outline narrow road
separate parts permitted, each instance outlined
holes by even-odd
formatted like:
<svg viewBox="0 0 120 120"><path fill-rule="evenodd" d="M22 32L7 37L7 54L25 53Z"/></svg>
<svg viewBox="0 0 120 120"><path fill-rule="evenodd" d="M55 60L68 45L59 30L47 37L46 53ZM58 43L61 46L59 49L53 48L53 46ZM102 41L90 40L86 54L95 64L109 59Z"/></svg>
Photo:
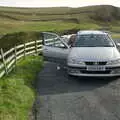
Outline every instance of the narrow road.
<svg viewBox="0 0 120 120"><path fill-rule="evenodd" d="M120 120L120 80L117 78L112 79L92 78L91 78L69 77L66 72L66 69L64 68L57 70L57 66L55 63L45 62L43 70L39 73L38 78L37 76L36 87L38 92L38 96L35 103L36 111L36 120Z"/></svg>

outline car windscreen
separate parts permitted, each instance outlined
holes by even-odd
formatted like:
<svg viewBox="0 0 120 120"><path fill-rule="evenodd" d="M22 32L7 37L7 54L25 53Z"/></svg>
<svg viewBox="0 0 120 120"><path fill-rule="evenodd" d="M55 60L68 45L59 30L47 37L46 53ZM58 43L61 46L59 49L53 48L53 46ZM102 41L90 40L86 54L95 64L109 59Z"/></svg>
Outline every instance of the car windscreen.
<svg viewBox="0 0 120 120"><path fill-rule="evenodd" d="M83 35L78 35L76 38L75 43L74 41L73 47L114 47L113 41L112 41L108 35L104 34L81 34Z"/></svg>

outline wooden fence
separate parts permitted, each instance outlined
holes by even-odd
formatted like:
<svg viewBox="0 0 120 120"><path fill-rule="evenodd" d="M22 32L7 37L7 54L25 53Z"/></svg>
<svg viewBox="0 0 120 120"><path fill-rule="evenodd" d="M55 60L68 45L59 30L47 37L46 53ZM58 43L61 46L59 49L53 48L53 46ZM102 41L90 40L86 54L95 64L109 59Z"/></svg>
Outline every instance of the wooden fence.
<svg viewBox="0 0 120 120"><path fill-rule="evenodd" d="M42 40L37 40L30 42L26 43L16 46L5 52L4 52L2 48L1 47L0 54L1 52L0 57L0 78L4 76L5 75L6 75L14 69L12 68L15 68L18 58L19 59L22 57L26 57L28 55L35 54L39 54L42 50Z"/></svg>

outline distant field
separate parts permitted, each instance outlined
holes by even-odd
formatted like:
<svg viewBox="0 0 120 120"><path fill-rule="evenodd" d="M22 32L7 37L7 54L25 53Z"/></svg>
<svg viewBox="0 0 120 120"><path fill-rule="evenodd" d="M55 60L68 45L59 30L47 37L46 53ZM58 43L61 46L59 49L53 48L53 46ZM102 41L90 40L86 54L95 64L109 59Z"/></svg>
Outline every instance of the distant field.
<svg viewBox="0 0 120 120"><path fill-rule="evenodd" d="M98 24L94 23L86 23L88 22L80 24L72 23L69 22L69 23L58 21L53 21L49 22L51 21L41 22L42 21L38 22L29 22L17 21L11 22L13 21L0 21L0 34L12 33L19 32L30 32L32 31L37 32L46 31L59 32L67 30L75 29L82 30L97 30L95 29L100 30L104 30L104 27ZM120 33L120 27L116 25L112 25L109 30L111 31ZM120 38L120 34L114 34L113 37Z"/></svg>
<svg viewBox="0 0 120 120"><path fill-rule="evenodd" d="M6 50L10 48L15 46L15 45L30 41L32 41L36 39L40 39L40 34L38 34L42 31L48 31L55 32L61 34L65 33L69 34L71 30L72 31L75 32L79 30L107 30L113 32L112 37L115 38L119 39L120 37L120 8L115 7L111 6L104 5L102 6L93 6L77 8L62 7L50 8L18 8L4 7L0 7L0 35L1 33L0 42L0 49L1 47ZM1 36L4 35L4 37Z"/></svg>
<svg viewBox="0 0 120 120"><path fill-rule="evenodd" d="M106 5L102 5L98 6L90 6L77 8L63 7L44 8L18 8L4 7L0 7L0 18L4 18L16 20L22 20L26 21L39 20L37 21L42 20L48 21L50 20L61 19L59 20L68 19L75 18L81 21L86 19L83 18L86 17L91 19L90 16L91 15L102 10L106 10L103 12L107 12L107 11L111 12L115 11L115 13L117 9L118 9L120 8L116 8L112 6Z"/></svg>
<svg viewBox="0 0 120 120"><path fill-rule="evenodd" d="M2 34L7 33L11 33L23 31L57 31L73 29L107 29L113 31L120 31L120 20L118 15L119 15L120 8L118 8L111 6L90 6L88 7L74 8L64 7L44 8L18 8L4 7L0 7L0 33ZM99 18L98 14L100 14L100 16L104 16L101 20L97 19L97 17ZM104 11L101 13L102 9ZM107 20L107 17L108 18L110 19ZM117 15L116 13L117 11Z"/></svg>
<svg viewBox="0 0 120 120"><path fill-rule="evenodd" d="M5 18L15 20L22 20L26 21L39 20L37 21L42 20L48 20L46 21L51 20L60 19L60 20L64 19L68 19L73 18L80 19L82 18L83 20L83 16L88 16L88 14L91 14L95 12L96 10L97 9L102 7L100 6L92 6L90 7L74 8L65 7L61 7L45 8L17 8L1 7L0 10L0 16L1 18ZM111 9L111 6L109 6L109 9Z"/></svg>
<svg viewBox="0 0 120 120"><path fill-rule="evenodd" d="M113 33L112 36L113 37L111 38L118 39L120 40L120 33Z"/></svg>
<svg viewBox="0 0 120 120"><path fill-rule="evenodd" d="M67 23L59 21L43 22L29 22L17 21L19 22L15 21L14 22L10 21L12 22L8 21L0 21L0 32L1 34L6 33L11 33L23 31L57 31L55 32L59 31L73 29L98 29L102 28L98 25L94 23L84 23L80 24L72 23Z"/></svg>

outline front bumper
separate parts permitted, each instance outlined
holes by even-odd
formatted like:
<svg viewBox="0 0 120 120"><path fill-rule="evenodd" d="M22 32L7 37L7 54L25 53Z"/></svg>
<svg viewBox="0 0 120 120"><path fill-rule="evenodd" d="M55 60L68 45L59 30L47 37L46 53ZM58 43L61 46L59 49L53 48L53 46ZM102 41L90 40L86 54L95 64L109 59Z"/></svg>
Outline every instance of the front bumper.
<svg viewBox="0 0 120 120"><path fill-rule="evenodd" d="M84 65L84 67L78 67L68 66L68 74L71 75L75 76L79 76L83 77L81 76L90 77L115 77L120 76L120 66L118 66L116 67L117 66L113 67L114 66L110 67L110 65L108 68L107 66L105 71L87 71L87 69Z"/></svg>

